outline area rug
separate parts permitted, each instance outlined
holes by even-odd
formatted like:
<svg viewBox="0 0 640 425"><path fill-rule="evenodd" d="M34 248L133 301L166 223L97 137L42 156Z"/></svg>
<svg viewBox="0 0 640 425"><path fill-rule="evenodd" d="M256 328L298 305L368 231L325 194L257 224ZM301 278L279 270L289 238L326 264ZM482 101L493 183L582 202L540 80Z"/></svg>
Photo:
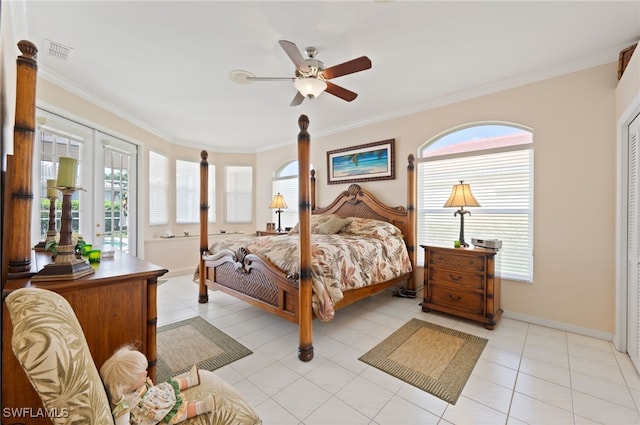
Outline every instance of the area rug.
<svg viewBox="0 0 640 425"><path fill-rule="evenodd" d="M164 326L157 330L157 353L156 382L162 382L168 378L188 371L193 365L197 365L199 369L214 370L253 353L250 350L199 316Z"/></svg>
<svg viewBox="0 0 640 425"><path fill-rule="evenodd" d="M431 394L451 404L455 404L488 340L480 337L413 318L368 352L358 359Z"/></svg>

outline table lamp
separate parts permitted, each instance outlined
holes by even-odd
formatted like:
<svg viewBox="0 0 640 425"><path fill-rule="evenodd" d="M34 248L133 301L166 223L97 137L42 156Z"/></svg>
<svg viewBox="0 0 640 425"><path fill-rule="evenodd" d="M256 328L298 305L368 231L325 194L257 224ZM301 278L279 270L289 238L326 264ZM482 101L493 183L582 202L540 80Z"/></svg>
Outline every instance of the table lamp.
<svg viewBox="0 0 640 425"><path fill-rule="evenodd" d="M470 207L481 207L471 192L469 184L464 184L461 179L460 183L453 186L452 191L449 198L443 207L455 207L460 209L455 212L454 216L459 214L461 223L460 228L459 242L461 247L467 247L470 245L464 241L464 214L470 214L470 211L464 209L465 206Z"/></svg>
<svg viewBox="0 0 640 425"><path fill-rule="evenodd" d="M282 208L287 209L288 207L284 199L283 195L279 193L274 196L269 208L276 209L276 214L278 214L278 228L275 230L279 233L282 233L281 222L281 218Z"/></svg>

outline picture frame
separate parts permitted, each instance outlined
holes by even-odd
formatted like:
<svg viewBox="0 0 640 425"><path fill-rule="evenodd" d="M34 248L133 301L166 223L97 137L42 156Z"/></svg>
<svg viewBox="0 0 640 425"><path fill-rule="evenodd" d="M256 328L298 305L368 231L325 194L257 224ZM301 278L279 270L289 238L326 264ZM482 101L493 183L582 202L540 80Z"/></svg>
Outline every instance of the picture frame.
<svg viewBox="0 0 640 425"><path fill-rule="evenodd" d="M329 151L327 153L328 184L337 184L370 181L395 179L395 139L389 139L381 141Z"/></svg>

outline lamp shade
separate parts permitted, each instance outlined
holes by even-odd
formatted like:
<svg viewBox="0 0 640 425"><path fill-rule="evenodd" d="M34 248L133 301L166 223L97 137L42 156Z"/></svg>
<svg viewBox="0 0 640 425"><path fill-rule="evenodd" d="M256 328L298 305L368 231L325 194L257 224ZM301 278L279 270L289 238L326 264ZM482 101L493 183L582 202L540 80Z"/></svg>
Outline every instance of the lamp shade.
<svg viewBox="0 0 640 425"><path fill-rule="evenodd" d="M453 185L452 191L449 198L445 203L444 207L457 207L461 208L465 207L481 207L477 201L474 197L470 189L469 184L464 184L462 180L459 184Z"/></svg>
<svg viewBox="0 0 640 425"><path fill-rule="evenodd" d="M279 193L274 196L274 197L269 207L269 208L276 209L287 209L288 207L284 199L284 196Z"/></svg>
<svg viewBox="0 0 640 425"><path fill-rule="evenodd" d="M312 77L300 77L295 80L294 83L295 88L304 96L310 98L314 98L320 95L327 87L327 83L323 80L318 78Z"/></svg>

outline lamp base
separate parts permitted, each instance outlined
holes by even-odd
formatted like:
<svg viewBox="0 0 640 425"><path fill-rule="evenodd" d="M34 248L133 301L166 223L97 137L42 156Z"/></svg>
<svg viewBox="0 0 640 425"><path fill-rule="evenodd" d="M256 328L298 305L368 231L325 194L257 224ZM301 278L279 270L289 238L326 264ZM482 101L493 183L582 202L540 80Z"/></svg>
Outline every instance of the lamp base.
<svg viewBox="0 0 640 425"><path fill-rule="evenodd" d="M46 265L35 275L30 279L33 281L44 281L73 280L95 273L95 269L85 260L79 259L75 256L75 246L71 245L59 245L57 249L56 258L54 262Z"/></svg>
<svg viewBox="0 0 640 425"><path fill-rule="evenodd" d="M59 264L53 263L45 265L36 275L32 276L31 281L48 281L73 280L96 273L95 270L91 265L85 261L81 260L77 260L73 262Z"/></svg>

